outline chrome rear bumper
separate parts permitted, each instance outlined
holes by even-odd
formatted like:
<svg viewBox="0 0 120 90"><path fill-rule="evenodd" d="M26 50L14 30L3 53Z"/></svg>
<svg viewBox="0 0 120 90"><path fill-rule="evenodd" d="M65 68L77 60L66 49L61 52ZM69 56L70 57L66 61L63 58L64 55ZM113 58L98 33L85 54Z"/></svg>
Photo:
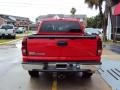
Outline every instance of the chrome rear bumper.
<svg viewBox="0 0 120 90"><path fill-rule="evenodd" d="M63 63L59 62L61 63L56 62L52 63L53 62L49 63L48 62L48 66L49 67L45 68L44 63L26 62L27 63L22 63L22 67L26 70L30 70L29 71L35 70L43 72L64 72L62 71L69 72L80 72L84 70L88 70L95 71L97 70L96 65L95 63L91 64L93 63L89 64L91 63L86 64L85 62L85 64L81 63L83 64L80 63L78 64L71 62L73 65L73 66L71 69L69 66L70 63L62 62ZM66 67L59 68L55 67L59 64L60 65L66 64ZM81 68L76 68L79 67Z"/></svg>
<svg viewBox="0 0 120 90"><path fill-rule="evenodd" d="M44 65L43 64L31 63L22 63L22 67L26 70L31 70L29 71L35 70L39 70L43 69Z"/></svg>

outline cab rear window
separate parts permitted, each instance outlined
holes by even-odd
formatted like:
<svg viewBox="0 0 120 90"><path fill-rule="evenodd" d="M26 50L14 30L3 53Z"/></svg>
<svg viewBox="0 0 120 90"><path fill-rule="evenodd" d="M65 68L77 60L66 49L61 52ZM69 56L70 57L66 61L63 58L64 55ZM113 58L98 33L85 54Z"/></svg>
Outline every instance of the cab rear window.
<svg viewBox="0 0 120 90"><path fill-rule="evenodd" d="M80 28L80 24L78 22L74 21L44 21L42 24L41 29L40 27L40 32L81 32Z"/></svg>

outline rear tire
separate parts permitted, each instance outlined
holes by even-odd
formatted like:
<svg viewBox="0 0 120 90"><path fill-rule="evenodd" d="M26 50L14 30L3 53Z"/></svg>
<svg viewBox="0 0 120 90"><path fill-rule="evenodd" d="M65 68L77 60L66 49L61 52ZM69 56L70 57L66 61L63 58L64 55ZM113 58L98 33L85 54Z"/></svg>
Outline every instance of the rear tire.
<svg viewBox="0 0 120 90"><path fill-rule="evenodd" d="M28 71L29 75L32 77L39 77L39 72L37 71Z"/></svg>

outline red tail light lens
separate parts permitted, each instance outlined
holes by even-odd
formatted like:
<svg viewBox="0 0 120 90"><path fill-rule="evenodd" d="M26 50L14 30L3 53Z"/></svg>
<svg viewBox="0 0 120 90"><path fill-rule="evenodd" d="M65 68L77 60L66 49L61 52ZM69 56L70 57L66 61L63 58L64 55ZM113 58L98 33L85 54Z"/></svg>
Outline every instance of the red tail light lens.
<svg viewBox="0 0 120 90"><path fill-rule="evenodd" d="M22 52L23 56L26 56L27 54L27 38L25 36L22 42Z"/></svg>
<svg viewBox="0 0 120 90"><path fill-rule="evenodd" d="M101 55L102 53L102 43L101 39L98 39L97 44L97 55Z"/></svg>

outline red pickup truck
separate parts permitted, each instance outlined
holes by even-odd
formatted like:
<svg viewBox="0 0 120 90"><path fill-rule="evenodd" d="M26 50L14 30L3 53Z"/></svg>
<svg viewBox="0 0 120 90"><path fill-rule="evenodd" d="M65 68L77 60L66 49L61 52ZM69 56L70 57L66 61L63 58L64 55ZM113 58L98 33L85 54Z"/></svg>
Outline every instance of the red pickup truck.
<svg viewBox="0 0 120 90"><path fill-rule="evenodd" d="M80 65L100 65L101 63L102 44L101 40L99 36L94 36L86 35L84 32L84 28L83 26L78 19L62 18L53 18L51 19L47 19L41 20L41 21L38 28L37 34L35 34L25 37L24 38L22 42L22 50L23 60L22 65L25 70L27 70L31 77L35 77L39 75L39 72L83 72L83 76L85 76L90 77L92 74L92 70L88 69L82 69L81 70Z"/></svg>

